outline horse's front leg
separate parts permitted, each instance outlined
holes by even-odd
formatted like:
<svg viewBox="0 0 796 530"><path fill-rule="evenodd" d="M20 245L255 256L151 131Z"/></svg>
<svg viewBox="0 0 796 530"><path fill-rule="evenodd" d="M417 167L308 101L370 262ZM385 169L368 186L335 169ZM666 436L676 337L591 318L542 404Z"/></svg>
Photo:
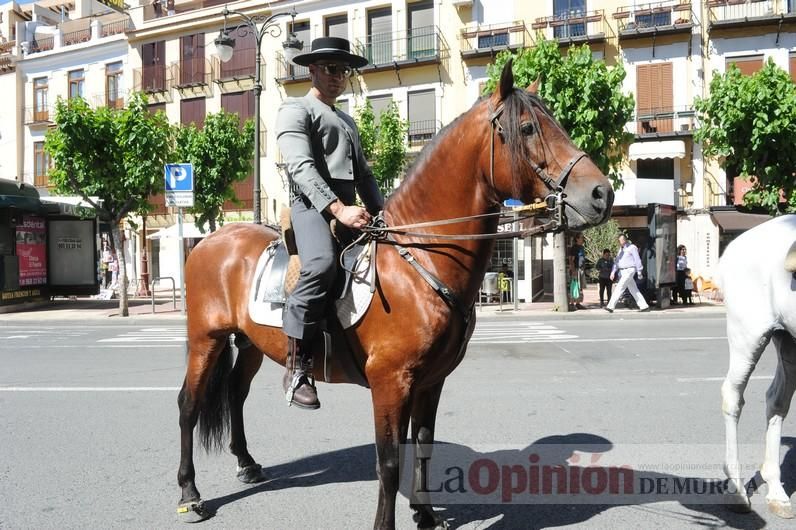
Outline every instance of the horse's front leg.
<svg viewBox="0 0 796 530"><path fill-rule="evenodd" d="M379 497L374 529L379 530L393 530L395 526L395 503L399 485L400 469L403 451L403 445L406 439L408 429L410 405L410 384L408 374L393 373L389 377L375 378L368 374L368 379L372 389L372 397L374 413L377 455L377 473L379 481Z"/></svg>
<svg viewBox="0 0 796 530"><path fill-rule="evenodd" d="M787 415L796 386L796 344L791 336L783 331L774 335L774 341L778 354L779 360L774 379L766 394L767 430L766 434L764 462L760 470L761 476L768 486L768 492L766 498L768 507L771 512L780 517L789 519L794 517L790 500L781 483L780 462L780 454L782 423Z"/></svg>
<svg viewBox="0 0 796 530"><path fill-rule="evenodd" d="M751 510L751 505L740 474L740 464L738 454L737 427L744 404L743 394L753 371L762 353L769 341L770 336L764 333L759 335L746 333L740 324L731 327L729 321L731 317L728 314L728 339L730 356L728 372L721 387L722 401L722 410L725 422L725 458L724 471L730 482L728 493L731 497L727 507L733 511L745 513Z"/></svg>
<svg viewBox="0 0 796 530"><path fill-rule="evenodd" d="M230 410L230 450L237 458L237 478L244 483L258 483L266 479L261 467L248 452L244 426L243 407L250 390L252 380L262 365L263 355L244 335L236 334L236 344L239 350L235 364L230 376L229 396Z"/></svg>
<svg viewBox="0 0 796 530"><path fill-rule="evenodd" d="M444 380L429 388L416 392L412 399L411 417L412 423L412 440L415 453L413 465L414 472L410 506L415 512L415 519L419 529L443 529L448 528L448 524L439 515L435 514L428 491L428 469L432 455L435 431L435 421Z"/></svg>

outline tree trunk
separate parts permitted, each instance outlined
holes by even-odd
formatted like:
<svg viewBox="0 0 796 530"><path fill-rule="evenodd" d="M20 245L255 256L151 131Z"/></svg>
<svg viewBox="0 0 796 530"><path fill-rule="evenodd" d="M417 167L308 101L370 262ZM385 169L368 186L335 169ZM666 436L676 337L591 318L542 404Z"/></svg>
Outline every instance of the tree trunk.
<svg viewBox="0 0 796 530"><path fill-rule="evenodd" d="M553 284L554 298L554 310L561 312L569 312L568 301L568 288L566 278L566 259L565 232L561 231L554 234L553 239L554 286Z"/></svg>
<svg viewBox="0 0 796 530"><path fill-rule="evenodd" d="M118 223L112 223L112 235L117 256L118 262L117 282L119 286L119 314L124 317L129 316L129 311L127 291L127 285L126 262L121 231Z"/></svg>
<svg viewBox="0 0 796 530"><path fill-rule="evenodd" d="M210 234L216 231L216 219L214 215L209 217L208 222Z"/></svg>

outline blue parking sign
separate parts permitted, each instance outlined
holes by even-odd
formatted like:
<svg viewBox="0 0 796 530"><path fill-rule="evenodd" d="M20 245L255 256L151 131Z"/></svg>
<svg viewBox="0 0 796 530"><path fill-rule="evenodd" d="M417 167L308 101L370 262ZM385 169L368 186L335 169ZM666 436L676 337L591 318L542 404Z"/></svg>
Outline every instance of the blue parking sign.
<svg viewBox="0 0 796 530"><path fill-rule="evenodd" d="M194 189L193 168L191 163L184 163L180 164L165 164L165 192L175 191L182 192L192 192Z"/></svg>

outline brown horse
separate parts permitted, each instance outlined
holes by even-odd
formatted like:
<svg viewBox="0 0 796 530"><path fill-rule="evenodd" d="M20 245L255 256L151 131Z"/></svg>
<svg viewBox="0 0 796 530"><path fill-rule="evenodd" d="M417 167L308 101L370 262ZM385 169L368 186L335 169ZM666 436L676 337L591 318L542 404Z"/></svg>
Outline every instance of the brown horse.
<svg viewBox="0 0 796 530"><path fill-rule="evenodd" d="M412 443L421 451L433 443L436 413L445 378L457 367L472 332L475 301L491 257L494 242L490 239L459 240L421 239L395 235L394 240L410 250L417 263L451 290L451 299L445 300L390 243L380 243L377 255L378 288L365 317L345 334L370 385L375 423L379 499L374 528L394 529L396 496L399 485L399 456L411 423ZM614 194L608 181L589 158L579 151L538 97L534 85L527 90L516 89L510 63L505 68L494 96L484 98L442 131L422 153L407 178L386 203L383 216L390 226L470 216L479 216L461 223L438 226L437 233L495 234L499 219L482 215L499 211L501 201L512 196L529 203L560 187L566 194L564 213L569 229L580 229L601 223L609 217ZM210 516L199 498L193 462L193 429L199 421L200 438L206 447L219 446L227 429L231 433L230 451L238 458L239 478L246 483L263 480L261 468L247 451L242 409L252 381L265 356L282 365L286 364L287 338L280 329L255 324L248 315L248 291L259 255L280 234L261 225L227 225L202 241L193 251L186 264L188 357L186 378L179 396L181 439L181 460L177 476L183 493L178 510L184 520L196 521ZM419 528L442 528L447 525L435 514L427 497L412 495L411 504ZM242 348L232 367L228 337L233 333L246 335L252 344ZM348 382L343 371L332 371L331 382ZM424 482L421 467L415 466L415 480Z"/></svg>

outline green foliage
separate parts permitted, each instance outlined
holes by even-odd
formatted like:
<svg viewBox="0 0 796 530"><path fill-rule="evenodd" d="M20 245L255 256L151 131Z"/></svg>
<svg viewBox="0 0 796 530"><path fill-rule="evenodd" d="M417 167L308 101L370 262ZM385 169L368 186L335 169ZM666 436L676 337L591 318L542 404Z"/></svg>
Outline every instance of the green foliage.
<svg viewBox="0 0 796 530"><path fill-rule="evenodd" d="M607 248L611 251L615 257L618 247L618 237L622 232L617 222L613 219L609 219L608 221L602 224L588 229L583 232L584 238L584 246L586 259L595 264L602 256L602 251Z"/></svg>
<svg viewBox="0 0 796 530"><path fill-rule="evenodd" d="M171 129L164 115L153 115L148 112L146 96L136 93L124 110L113 110L106 108L92 109L80 97L67 101L60 99L56 102L55 127L46 134L45 148L54 163L49 177L57 193L78 195L94 206L100 219L117 224L130 212L147 211L149 196L163 190L163 166L170 152ZM90 198L97 197L99 202Z"/></svg>
<svg viewBox="0 0 796 530"><path fill-rule="evenodd" d="M406 163L406 141L409 124L406 120L401 120L396 103L393 101L380 115L378 128L376 127L374 113L370 102L366 101L366 105L356 108L355 118L360 134L360 139L365 157L372 162L372 170L380 189L385 196L393 190L395 180L402 172Z"/></svg>
<svg viewBox="0 0 796 530"><path fill-rule="evenodd" d="M238 115L222 111L207 115L203 129L199 129L194 125L177 129L174 160L183 163L192 163L194 170L195 191L194 198L194 207L189 211L197 216L196 221L197 227L209 224L211 232L215 230L216 223L223 224L223 203L229 200L237 202L232 184L245 180L252 170L252 162L254 154L254 123L249 119L240 130Z"/></svg>
<svg viewBox="0 0 796 530"><path fill-rule="evenodd" d="M571 47L566 55L562 56L557 41L540 40L533 49L523 49L514 54L507 51L498 55L494 64L490 64L487 69L489 79L485 87L485 93L491 93L498 83L503 67L510 58L514 58L513 69L516 86L526 87L538 79L540 83L538 92L575 144L587 154L601 170L610 177L615 187L621 187L622 181L619 170L624 158L623 147L633 141L633 136L625 131L625 125L632 119L635 103L632 95L622 94L622 84L626 74L622 63L609 68L602 60L594 60L589 46Z"/></svg>
<svg viewBox="0 0 796 530"><path fill-rule="evenodd" d="M377 142L378 132L375 123L375 117L371 102L366 100L365 105L358 107L355 112L355 121L357 124L360 136L360 142L365 156L367 160L372 160L374 155L375 147Z"/></svg>
<svg viewBox="0 0 796 530"><path fill-rule="evenodd" d="M406 161L406 141L408 129L408 122L400 119L397 106L394 101L382 112L380 118L373 171L382 193L386 196L393 190L395 180L404 169Z"/></svg>
<svg viewBox="0 0 796 530"><path fill-rule="evenodd" d="M741 176L754 176L753 187L744 197L745 205L764 208L774 215L779 211L780 191L788 202L782 206L788 212L796 212L796 201L794 173L796 166L796 89L788 74L774 64L770 57L764 67L752 76L744 76L734 64L722 76L715 72L710 84L710 95L707 99L697 98L695 104L699 126L694 136L695 141L703 142L703 155L719 157L722 168L735 167Z"/></svg>
<svg viewBox="0 0 796 530"><path fill-rule="evenodd" d="M164 114L153 115L148 111L146 95L134 94L126 108L121 110L112 110L107 108L91 109L81 97L66 101L59 99L56 104L55 127L48 132L45 141L45 149L53 161L54 166L49 175L57 193L77 195L94 207L99 218L111 224L113 241L120 261L120 285L127 286L126 268L119 223L131 212L146 212L152 207L148 204L148 197L163 190L163 165L167 161L171 148L172 130ZM120 289L120 311L123 316L129 315L126 289Z"/></svg>

